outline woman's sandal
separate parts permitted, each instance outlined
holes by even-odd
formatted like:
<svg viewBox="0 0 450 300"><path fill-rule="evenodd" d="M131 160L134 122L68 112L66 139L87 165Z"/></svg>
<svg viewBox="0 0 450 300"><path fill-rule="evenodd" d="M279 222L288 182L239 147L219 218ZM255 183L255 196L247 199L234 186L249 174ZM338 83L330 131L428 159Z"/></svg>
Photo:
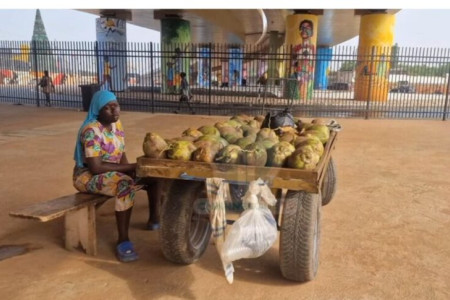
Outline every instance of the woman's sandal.
<svg viewBox="0 0 450 300"><path fill-rule="evenodd" d="M139 257L135 251L132 242L128 241L126 241L121 243L116 246L116 254L118 259L122 262L130 262L135 261L139 259Z"/></svg>

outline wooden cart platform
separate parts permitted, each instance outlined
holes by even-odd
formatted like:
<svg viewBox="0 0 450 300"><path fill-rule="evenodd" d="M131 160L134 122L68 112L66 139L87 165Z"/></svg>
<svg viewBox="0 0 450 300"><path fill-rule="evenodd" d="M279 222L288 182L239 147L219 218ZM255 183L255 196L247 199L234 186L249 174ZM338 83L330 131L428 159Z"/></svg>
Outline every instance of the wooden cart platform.
<svg viewBox="0 0 450 300"><path fill-rule="evenodd" d="M304 170L288 168L250 166L245 165L214 163L209 163L190 161L181 161L166 159L154 159L143 156L137 159L137 177L143 177L161 178L172 179L184 179L190 176L200 178L207 178L216 177L223 178L230 181L247 182L261 178L272 188L295 190L301 190L312 193L318 193L334 148L337 140L337 133L332 131L328 142L325 147L324 153L315 169L311 170Z"/></svg>

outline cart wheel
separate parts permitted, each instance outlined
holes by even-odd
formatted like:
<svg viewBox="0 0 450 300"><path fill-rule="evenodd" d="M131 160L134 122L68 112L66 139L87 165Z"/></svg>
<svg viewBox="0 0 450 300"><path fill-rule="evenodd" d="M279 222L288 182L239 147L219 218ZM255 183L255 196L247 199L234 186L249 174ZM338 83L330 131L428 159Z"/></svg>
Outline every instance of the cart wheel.
<svg viewBox="0 0 450 300"><path fill-rule="evenodd" d="M285 199L280 234L280 268L283 276L290 280L301 282L309 281L315 278L318 268L319 260L321 212L320 197L318 194L313 194L302 191L288 191Z"/></svg>
<svg viewBox="0 0 450 300"><path fill-rule="evenodd" d="M165 257L170 261L181 264L190 264L198 260L207 248L212 232L206 207L207 201L204 191L205 187L203 182L190 181L184 180L174 180L170 188L166 199L163 204L161 214L161 222L160 239L162 251Z"/></svg>
<svg viewBox="0 0 450 300"><path fill-rule="evenodd" d="M322 206L324 206L330 203L335 194L337 185L336 168L335 164L332 158L330 158L328 165L327 170L324 177L322 186L321 190L322 198Z"/></svg>

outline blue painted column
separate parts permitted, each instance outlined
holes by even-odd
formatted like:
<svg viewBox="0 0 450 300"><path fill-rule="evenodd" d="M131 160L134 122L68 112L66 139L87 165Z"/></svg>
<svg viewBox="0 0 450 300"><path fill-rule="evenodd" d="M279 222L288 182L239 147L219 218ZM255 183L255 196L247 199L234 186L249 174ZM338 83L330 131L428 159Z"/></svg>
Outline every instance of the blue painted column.
<svg viewBox="0 0 450 300"><path fill-rule="evenodd" d="M243 53L241 48L230 48L229 51L229 67L228 71L229 85L231 87L236 86L240 86L242 82L243 64Z"/></svg>
<svg viewBox="0 0 450 300"><path fill-rule="evenodd" d="M209 63L210 61L211 51L209 47L204 47L200 48L200 58L198 68L198 82L199 86L204 87L209 87L209 76L210 68Z"/></svg>
<svg viewBox="0 0 450 300"><path fill-rule="evenodd" d="M108 17L101 17L96 19L96 38L98 42L98 50L99 58L98 69L101 87L101 89L115 91L124 91L127 87L127 83L126 76L127 72L126 43L126 20Z"/></svg>
<svg viewBox="0 0 450 300"><path fill-rule="evenodd" d="M322 90L326 90L328 85L328 73L329 65L331 61L333 52L331 47L323 47L319 48L318 47L316 62L314 81L314 89Z"/></svg>

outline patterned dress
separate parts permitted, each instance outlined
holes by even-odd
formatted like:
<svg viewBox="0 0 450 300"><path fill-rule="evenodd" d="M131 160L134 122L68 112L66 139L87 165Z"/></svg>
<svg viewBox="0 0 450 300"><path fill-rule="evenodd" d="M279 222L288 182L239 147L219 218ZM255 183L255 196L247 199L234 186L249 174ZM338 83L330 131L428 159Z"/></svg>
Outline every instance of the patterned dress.
<svg viewBox="0 0 450 300"><path fill-rule="evenodd" d="M81 140L83 147L83 161L85 165L83 168L75 166L73 174L73 182L74 186L78 191L112 196L116 196L115 203L115 211L122 211L126 210L133 206L135 193L139 188L131 177L123 173L115 171L94 175L89 171L86 161L86 157L102 157L102 161L110 163L120 163L125 148L124 137L124 133L121 122L112 123L112 130L110 131L97 121L93 121L84 127L81 136Z"/></svg>

